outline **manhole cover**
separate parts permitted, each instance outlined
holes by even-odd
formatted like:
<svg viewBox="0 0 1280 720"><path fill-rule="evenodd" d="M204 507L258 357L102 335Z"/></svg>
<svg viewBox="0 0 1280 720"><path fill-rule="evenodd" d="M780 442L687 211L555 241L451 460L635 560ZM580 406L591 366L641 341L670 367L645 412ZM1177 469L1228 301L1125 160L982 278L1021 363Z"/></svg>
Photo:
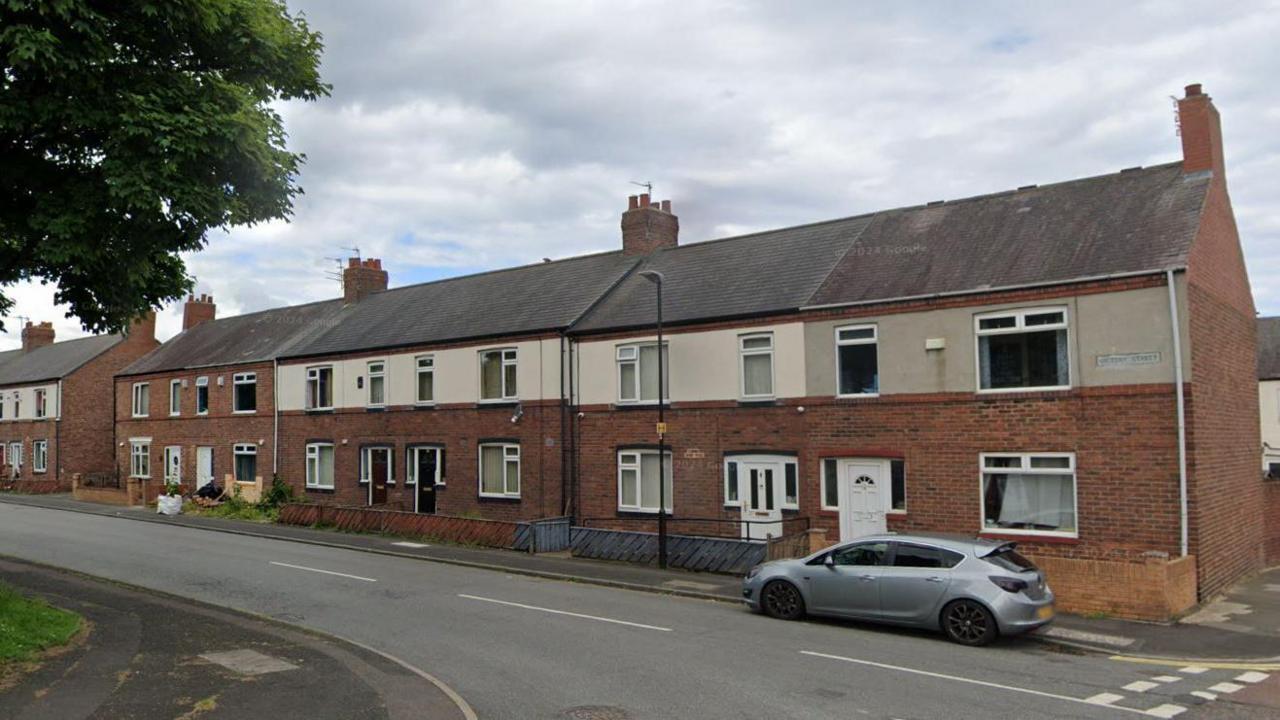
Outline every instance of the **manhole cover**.
<svg viewBox="0 0 1280 720"><path fill-rule="evenodd" d="M604 706L579 706L564 711L563 716L571 720L629 720L631 716L627 711L620 707Z"/></svg>

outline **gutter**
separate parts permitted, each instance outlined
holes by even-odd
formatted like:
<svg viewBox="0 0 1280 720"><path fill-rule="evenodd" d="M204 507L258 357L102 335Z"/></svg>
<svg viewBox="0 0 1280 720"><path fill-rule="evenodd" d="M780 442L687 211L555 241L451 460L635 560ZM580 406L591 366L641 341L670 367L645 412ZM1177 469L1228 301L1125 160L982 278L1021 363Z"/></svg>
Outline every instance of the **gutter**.
<svg viewBox="0 0 1280 720"><path fill-rule="evenodd" d="M1184 378L1180 323L1174 279L1174 270L1170 269L1166 271L1170 317L1172 322L1172 333L1175 375L1179 473L1180 541L1180 557L1187 557L1189 550L1189 523L1187 477L1187 452L1185 415Z"/></svg>

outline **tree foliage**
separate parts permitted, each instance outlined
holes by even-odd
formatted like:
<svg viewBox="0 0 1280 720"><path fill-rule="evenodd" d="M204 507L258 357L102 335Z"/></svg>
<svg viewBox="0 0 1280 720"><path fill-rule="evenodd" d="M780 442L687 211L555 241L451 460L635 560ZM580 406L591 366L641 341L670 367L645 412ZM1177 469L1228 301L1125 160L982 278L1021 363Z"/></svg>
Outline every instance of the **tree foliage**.
<svg viewBox="0 0 1280 720"><path fill-rule="evenodd" d="M278 0L0 0L0 316L13 306L5 290L22 279L57 283L57 296L90 331L120 330L143 311L184 295L193 285L179 253L200 250L209 231L288 217L299 188L295 182L303 156L288 151L282 121L272 104L286 99L316 100L330 91L318 76L322 39Z"/></svg>

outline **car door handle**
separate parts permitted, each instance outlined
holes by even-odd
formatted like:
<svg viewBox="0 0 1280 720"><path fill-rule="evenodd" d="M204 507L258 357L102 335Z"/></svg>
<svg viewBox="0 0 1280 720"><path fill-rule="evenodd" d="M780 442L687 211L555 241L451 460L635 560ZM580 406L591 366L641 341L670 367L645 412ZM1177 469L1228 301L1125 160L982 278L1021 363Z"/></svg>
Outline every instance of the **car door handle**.
<svg viewBox="0 0 1280 720"><path fill-rule="evenodd" d="M936 576L926 578L928 582L938 583L943 582L943 578Z"/></svg>
<svg viewBox="0 0 1280 720"><path fill-rule="evenodd" d="M865 580L875 580L877 576L868 574L860 575L860 579Z"/></svg>

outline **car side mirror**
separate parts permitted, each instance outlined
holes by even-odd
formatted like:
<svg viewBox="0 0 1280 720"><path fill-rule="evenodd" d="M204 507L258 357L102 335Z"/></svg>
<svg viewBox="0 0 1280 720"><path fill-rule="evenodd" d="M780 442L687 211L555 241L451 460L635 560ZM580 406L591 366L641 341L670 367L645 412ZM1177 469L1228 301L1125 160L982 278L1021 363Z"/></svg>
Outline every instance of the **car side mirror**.
<svg viewBox="0 0 1280 720"><path fill-rule="evenodd" d="M828 554L823 558L823 563L827 568L834 569L835 565L834 556L833 554Z"/></svg>

